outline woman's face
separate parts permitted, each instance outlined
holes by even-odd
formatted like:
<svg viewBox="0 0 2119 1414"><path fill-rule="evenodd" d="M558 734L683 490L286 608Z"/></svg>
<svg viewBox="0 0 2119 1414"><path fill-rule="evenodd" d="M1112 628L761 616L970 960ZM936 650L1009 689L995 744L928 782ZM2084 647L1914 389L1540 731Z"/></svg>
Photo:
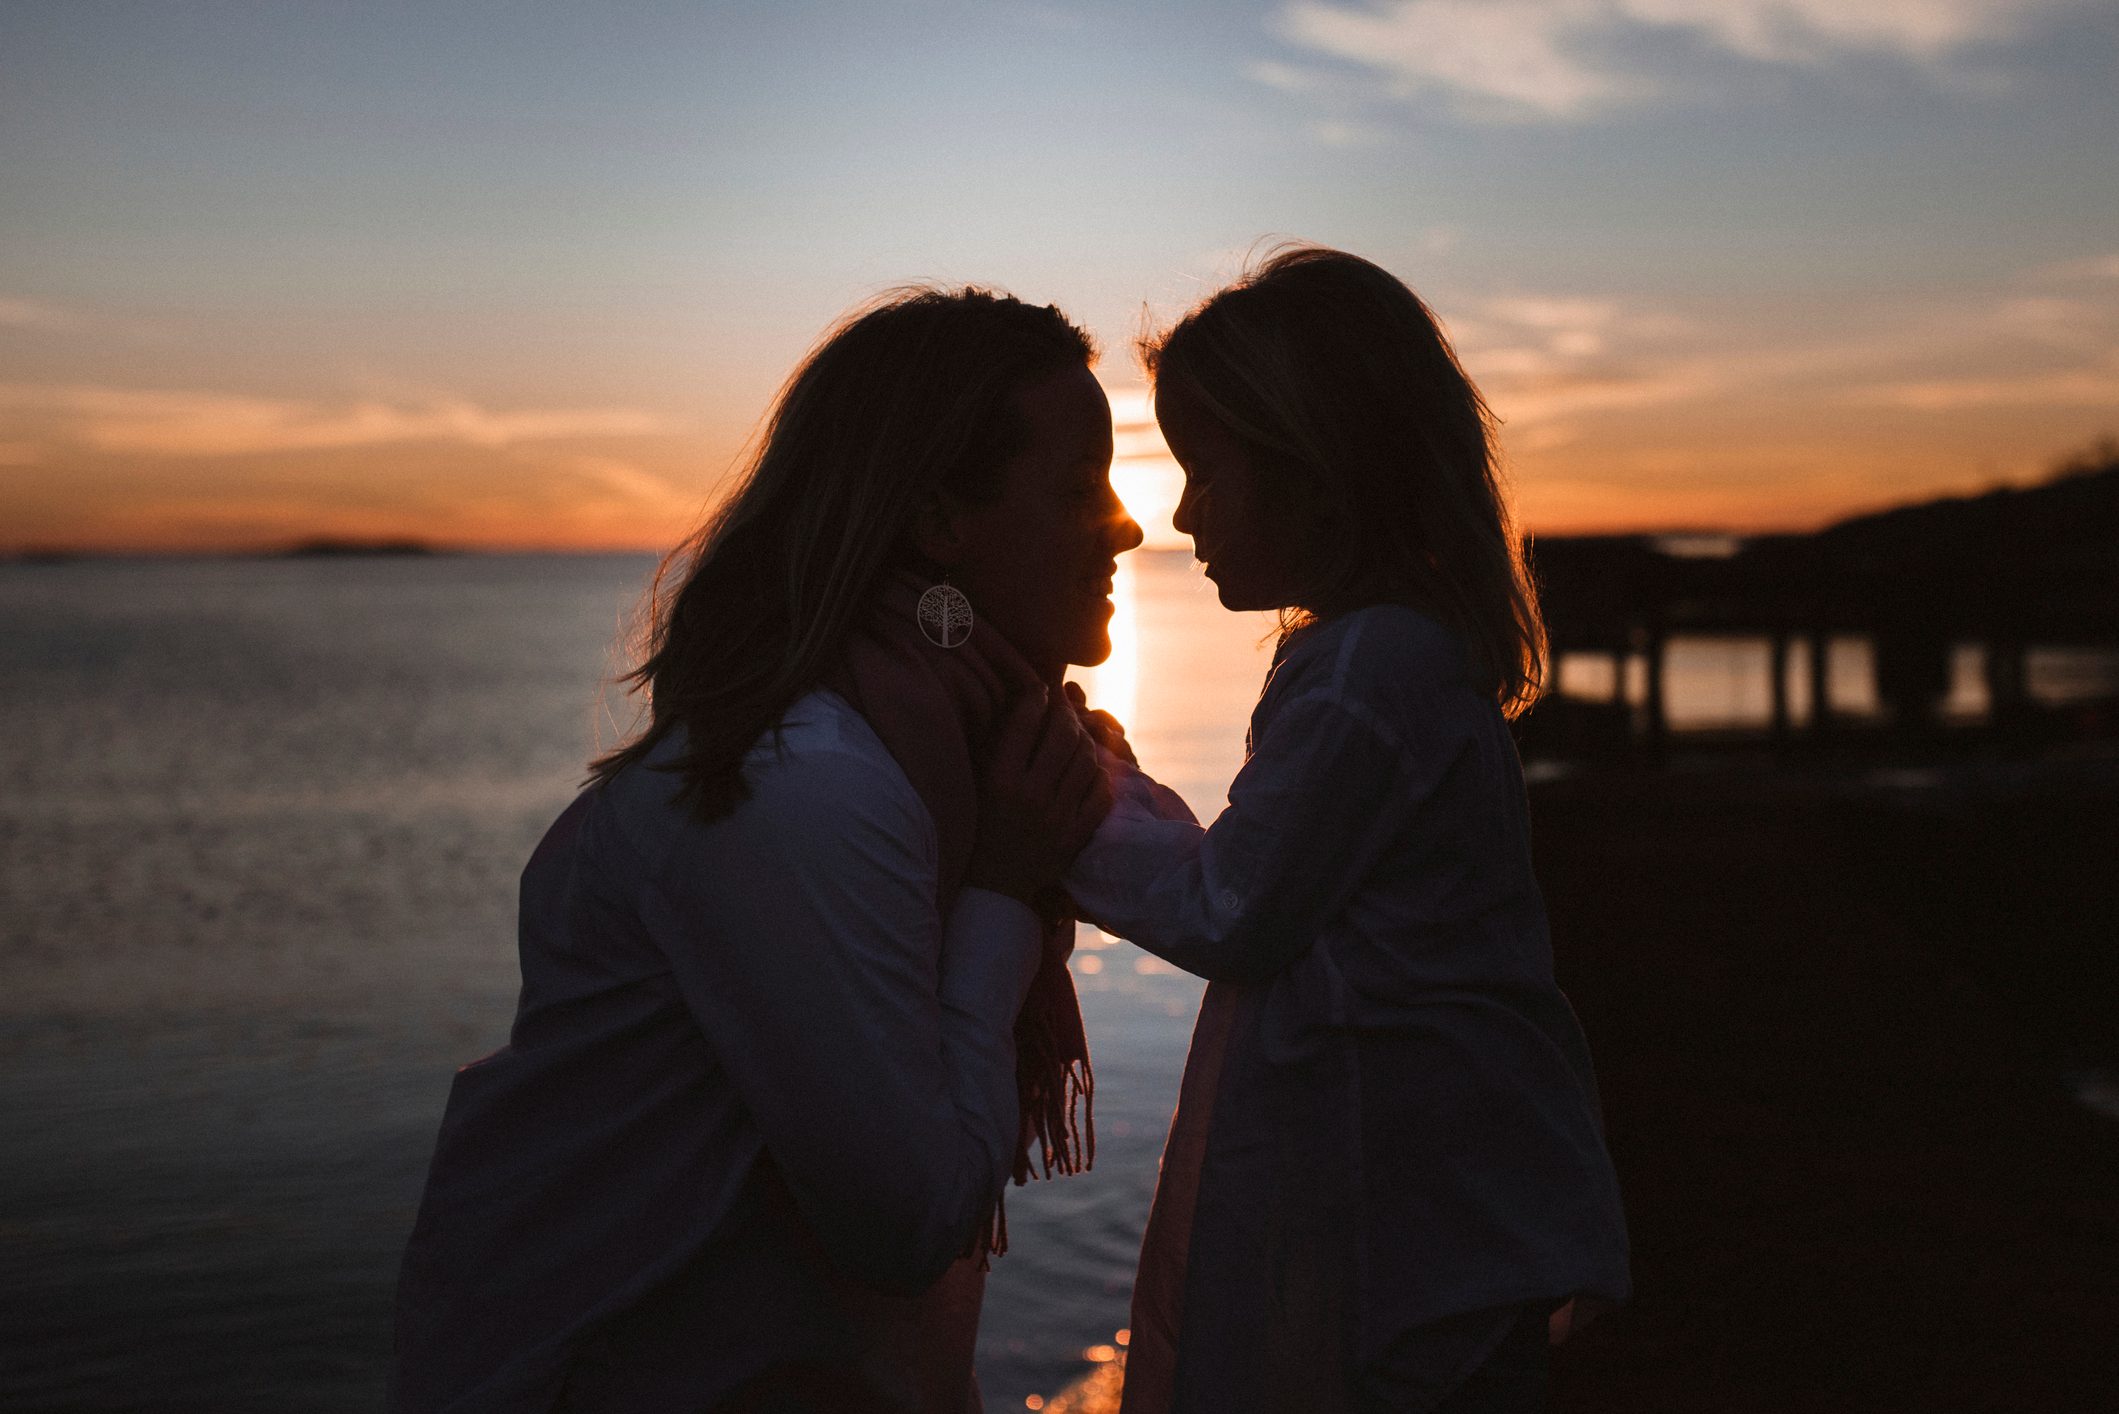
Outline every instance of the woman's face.
<svg viewBox="0 0 2119 1414"><path fill-rule="evenodd" d="M1223 607L1238 611L1276 609L1292 605L1300 577L1300 547L1305 531L1269 506L1254 461L1239 439L1214 419L1194 396L1177 384L1158 385L1155 398L1157 420L1171 452L1185 473L1184 489L1172 520L1176 530L1193 538L1195 556L1215 586Z"/></svg>
<svg viewBox="0 0 2119 1414"><path fill-rule="evenodd" d="M1140 545L1143 535L1111 488L1112 428L1108 399L1086 366L1041 376L1015 395L1029 434L1027 447L1002 467L1000 495L986 504L961 508L953 517L959 552L948 560L952 582L970 599L973 609L1009 639L1039 671L1055 673L1067 664L1094 665L1109 657L1110 599L1116 556Z"/></svg>

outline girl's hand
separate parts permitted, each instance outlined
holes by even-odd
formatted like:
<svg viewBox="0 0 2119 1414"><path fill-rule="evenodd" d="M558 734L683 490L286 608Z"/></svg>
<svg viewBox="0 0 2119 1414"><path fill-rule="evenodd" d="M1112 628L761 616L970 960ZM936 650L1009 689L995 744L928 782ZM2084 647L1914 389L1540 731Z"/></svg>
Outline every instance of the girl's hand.
<svg viewBox="0 0 2119 1414"><path fill-rule="evenodd" d="M1138 766L1138 761L1127 739L1123 725L1109 712L1088 707L1085 693L1079 684L1069 681L1064 684L1064 690L1079 719L1097 744L1132 765Z"/></svg>
<svg viewBox="0 0 2119 1414"><path fill-rule="evenodd" d="M1004 893L1035 907L1037 897L1055 885L1111 807L1111 793L1091 740L1070 702L1050 699L1040 690L1026 693L1011 706L980 767L978 832L966 873L966 883Z"/></svg>

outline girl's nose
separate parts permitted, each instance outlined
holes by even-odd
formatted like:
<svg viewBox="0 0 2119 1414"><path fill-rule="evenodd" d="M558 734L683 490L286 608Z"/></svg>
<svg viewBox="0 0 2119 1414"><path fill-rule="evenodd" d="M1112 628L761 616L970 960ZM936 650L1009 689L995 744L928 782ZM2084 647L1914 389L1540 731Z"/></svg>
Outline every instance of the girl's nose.
<svg viewBox="0 0 2119 1414"><path fill-rule="evenodd" d="M1172 516L1172 525L1177 532L1189 536L1194 534L1195 498L1188 478Z"/></svg>

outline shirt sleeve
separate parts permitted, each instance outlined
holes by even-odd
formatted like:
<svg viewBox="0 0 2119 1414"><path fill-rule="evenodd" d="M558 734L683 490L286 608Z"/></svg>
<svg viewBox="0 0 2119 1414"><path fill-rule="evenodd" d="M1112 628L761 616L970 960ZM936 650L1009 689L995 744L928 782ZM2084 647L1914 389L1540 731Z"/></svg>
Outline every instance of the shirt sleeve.
<svg viewBox="0 0 2119 1414"><path fill-rule="evenodd" d="M1298 959L1364 883L1390 844L1473 740L1469 722L1450 712L1436 712L1413 743L1369 706L1315 693L1278 706L1231 787L1228 807L1205 829L1166 807L1161 786L1120 781L1113 808L1065 880L1082 918L1208 980L1263 981Z"/></svg>
<svg viewBox="0 0 2119 1414"><path fill-rule="evenodd" d="M1019 1128L1013 1026L1039 959L1043 934L1033 911L1015 899L978 889L962 889L944 931L937 909L932 824L920 802L888 764L834 751L786 756L757 775L750 798L725 817L690 834L648 884L642 913L705 1037L729 1075L803 1214L839 1265L859 1279L895 1289L922 1289L966 1251L1011 1169Z"/></svg>

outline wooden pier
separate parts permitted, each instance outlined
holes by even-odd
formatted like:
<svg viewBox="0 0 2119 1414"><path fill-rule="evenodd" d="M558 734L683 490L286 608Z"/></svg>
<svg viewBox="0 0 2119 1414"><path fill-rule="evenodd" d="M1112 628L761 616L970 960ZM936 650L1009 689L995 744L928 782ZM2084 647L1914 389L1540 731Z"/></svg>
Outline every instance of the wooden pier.
<svg viewBox="0 0 2119 1414"><path fill-rule="evenodd" d="M2119 457L2037 486L1899 508L1842 522L1815 533L1736 538L1704 535L1538 538L1530 550L1542 592L1553 654L1607 656L1616 688L1609 703L1549 698L1521 724L1526 753L1662 760L1672 738L1665 689L1668 647L1679 636L1752 637L1766 641L1770 665L1770 716L1762 731L1721 733L1787 750L1848 736L1904 743L1940 733L1953 644L1979 644L1988 708L1971 732L1992 739L2119 732L2110 706L2057 716L2034 700L2026 681L2026 656L2034 648L2071 647L2119 652ZM1872 644L1880 718L1855 724L1833 709L1830 643L1852 635ZM1799 714L1790 689L1790 665L1801 652L1804 708Z"/></svg>

